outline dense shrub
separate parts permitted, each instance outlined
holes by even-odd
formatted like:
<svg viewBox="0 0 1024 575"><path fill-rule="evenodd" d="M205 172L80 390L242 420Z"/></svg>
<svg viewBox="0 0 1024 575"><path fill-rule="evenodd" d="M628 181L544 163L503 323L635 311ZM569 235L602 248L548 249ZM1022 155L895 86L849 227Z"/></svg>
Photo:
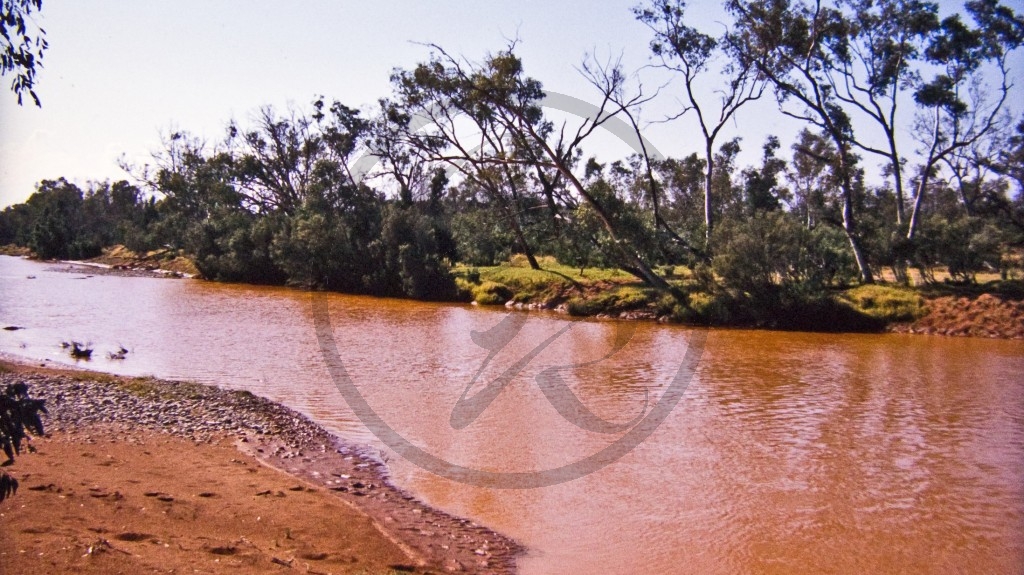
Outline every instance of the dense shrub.
<svg viewBox="0 0 1024 575"><path fill-rule="evenodd" d="M915 264L922 276L929 281L935 281L932 269L936 266L945 266L953 280L973 283L977 273L984 271L996 271L1000 269L1003 239L1004 234L992 223L976 217L964 216L948 221L939 215L925 219L912 245Z"/></svg>
<svg viewBox="0 0 1024 575"><path fill-rule="evenodd" d="M786 212L758 212L746 220L727 220L716 233L717 252L712 262L713 270L726 286L755 296L773 294L778 287L805 292L815 292L835 283L846 284L856 276L854 261L844 234L838 230L824 225L810 230Z"/></svg>
<svg viewBox="0 0 1024 575"><path fill-rule="evenodd" d="M421 213L414 207L404 207L393 204L386 206L380 238L370 243L370 252L378 269L373 275L372 290L382 295L402 296L426 300L450 300L456 297L456 286L441 249L442 243L438 241L442 231L435 224L435 220Z"/></svg>
<svg viewBox="0 0 1024 575"><path fill-rule="evenodd" d="M451 231L461 262L475 266L490 266L508 259L514 250L514 237L506 224L491 211L478 207L468 207L451 214Z"/></svg>
<svg viewBox="0 0 1024 575"><path fill-rule="evenodd" d="M190 256L203 277L211 280L265 284L279 284L284 282L286 275L275 263L271 256L271 243L274 231L267 226L268 222L259 220L256 216L243 210L224 210L223 214L188 226L183 233L183 247Z"/></svg>

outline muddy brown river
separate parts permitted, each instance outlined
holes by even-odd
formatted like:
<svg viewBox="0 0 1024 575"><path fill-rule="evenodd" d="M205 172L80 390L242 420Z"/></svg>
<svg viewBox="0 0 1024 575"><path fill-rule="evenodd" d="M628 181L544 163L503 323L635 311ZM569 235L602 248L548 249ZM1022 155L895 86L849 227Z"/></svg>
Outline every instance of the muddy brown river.
<svg viewBox="0 0 1024 575"><path fill-rule="evenodd" d="M0 351L48 363L76 363L59 344L73 340L93 345L94 358L78 366L112 373L193 380L257 393L293 407L347 439L377 446L397 483L433 505L487 525L517 539L530 550L519 562L523 574L628 573L1024 573L1024 342L903 335L837 335L736 330L695 331L686 327L610 321L574 321L555 313L508 313L502 308L443 305L193 281L90 275L89 270L57 271L53 265L0 256L0 324L26 328L0 332ZM327 365L315 327L328 325L330 343L350 383L393 436L451 468L424 470L377 437L350 406ZM490 488L484 477L528 477L585 460L596 462L574 479L536 488ZM646 439L628 451L607 451L641 421ZM704 348L691 379L675 385L688 349ZM676 391L680 399L656 427L645 417ZM122 346L129 351L123 360L106 357ZM456 480L445 469L464 470Z"/></svg>

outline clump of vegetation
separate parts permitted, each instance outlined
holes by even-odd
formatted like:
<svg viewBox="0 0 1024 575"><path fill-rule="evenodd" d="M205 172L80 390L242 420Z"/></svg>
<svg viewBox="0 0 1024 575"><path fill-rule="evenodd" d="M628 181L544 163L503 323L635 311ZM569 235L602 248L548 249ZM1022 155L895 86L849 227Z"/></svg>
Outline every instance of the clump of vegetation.
<svg viewBox="0 0 1024 575"><path fill-rule="evenodd" d="M591 316L604 314L613 315L650 306L659 302L659 291L635 286L619 286L600 293L592 297L583 296L570 299L567 303L567 310L570 315L579 316Z"/></svg>
<svg viewBox="0 0 1024 575"><path fill-rule="evenodd" d="M471 288L472 300L481 305L503 305L513 298L513 293L511 289L504 285L493 281L483 281L482 283Z"/></svg>
<svg viewBox="0 0 1024 575"><path fill-rule="evenodd" d="M920 317L925 313L924 297L911 289L892 286L874 285L864 285L843 292L839 297L840 301L846 302L855 310L870 317L887 322L896 322L911 321Z"/></svg>
<svg viewBox="0 0 1024 575"><path fill-rule="evenodd" d="M15 455L20 455L23 443L28 437L28 433L39 436L45 432L39 414L46 412L43 400L29 397L28 388L23 382L7 385L0 393L0 448L7 457L6 466L14 462ZM17 492L18 481L6 472L0 472L0 502Z"/></svg>
<svg viewBox="0 0 1024 575"><path fill-rule="evenodd" d="M730 312L731 307L729 303L727 294L723 292L717 293L711 293L700 291L688 293L686 305L676 304L672 310L670 317L673 321L689 323L695 323L709 325L731 325L733 316Z"/></svg>

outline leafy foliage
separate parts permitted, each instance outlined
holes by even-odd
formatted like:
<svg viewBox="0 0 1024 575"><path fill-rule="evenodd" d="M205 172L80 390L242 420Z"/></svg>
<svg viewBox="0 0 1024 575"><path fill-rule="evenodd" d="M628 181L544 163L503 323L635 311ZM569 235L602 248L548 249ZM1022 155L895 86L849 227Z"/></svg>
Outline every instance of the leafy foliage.
<svg viewBox="0 0 1024 575"><path fill-rule="evenodd" d="M150 229L157 217L155 200L144 198L139 188L125 181L95 184L84 190L63 178L40 181L36 192L23 204L9 207L0 213L0 241L30 247L38 257L45 259L83 259L98 256L103 247L120 243L130 244L133 249L144 252L155 247Z"/></svg>
<svg viewBox="0 0 1024 575"><path fill-rule="evenodd" d="M23 96L26 92L38 107L42 104L34 89L37 69L42 67L43 52L48 48L44 30L35 25L32 15L42 9L42 0L4 0L0 6L0 75L15 74L10 88L15 93L19 105L23 104Z"/></svg>
<svg viewBox="0 0 1024 575"><path fill-rule="evenodd" d="M855 270L848 246L841 238L841 232L830 228L818 228L810 230L800 224L789 214L781 212L761 212L746 220L729 220L723 223L716 235L717 254L712 265L715 272L727 286L756 295L770 292L777 286L815 291L820 290L836 281L847 282Z"/></svg>
<svg viewBox="0 0 1024 575"><path fill-rule="evenodd" d="M28 387L23 383L14 383L6 386L0 394L0 447L8 459L3 465L13 463L15 456L21 453L22 445L30 433L39 436L45 432L39 414L46 413L44 400L32 398L28 395ZM6 473L0 473L0 501L14 494L18 486L16 479Z"/></svg>

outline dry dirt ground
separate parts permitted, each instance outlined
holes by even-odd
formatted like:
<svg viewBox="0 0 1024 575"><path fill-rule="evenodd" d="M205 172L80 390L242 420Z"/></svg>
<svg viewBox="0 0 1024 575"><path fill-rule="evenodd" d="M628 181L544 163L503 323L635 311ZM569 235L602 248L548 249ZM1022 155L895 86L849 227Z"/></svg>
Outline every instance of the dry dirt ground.
<svg viewBox="0 0 1024 575"><path fill-rule="evenodd" d="M927 299L925 304L926 314L914 322L895 324L889 329L896 332L935 335L982 337L1008 339L1024 339L1024 301L1010 299L988 294L984 294L974 297L946 296Z"/></svg>
<svg viewBox="0 0 1024 575"><path fill-rule="evenodd" d="M0 574L98 573L385 573L417 570L415 554L380 529L371 518L325 490L314 488L241 453L229 437L198 445L186 439L149 432L118 433L113 439L99 429L84 433L58 434L33 441L38 452L17 457L16 468L21 487L15 496L0 504Z"/></svg>

